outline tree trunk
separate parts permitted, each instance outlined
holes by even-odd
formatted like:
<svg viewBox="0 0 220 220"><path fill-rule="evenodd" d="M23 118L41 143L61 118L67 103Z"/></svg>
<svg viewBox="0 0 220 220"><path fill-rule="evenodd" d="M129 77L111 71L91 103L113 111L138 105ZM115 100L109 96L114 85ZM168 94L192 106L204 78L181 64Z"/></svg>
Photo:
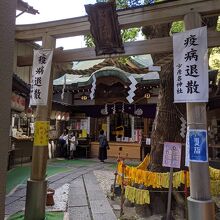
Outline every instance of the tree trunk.
<svg viewBox="0 0 220 220"><path fill-rule="evenodd" d="M180 112L185 112L184 105L177 106L177 105L173 103L174 99L173 90L173 61L171 60L168 64L162 65L162 69L159 73L160 77L160 89L158 99L156 116L154 122L151 138L151 153L150 151L151 160L148 168L150 171L159 172L167 171L167 168L162 167L163 149L164 142L182 142L183 140L180 135L181 123L180 118L183 114ZM151 210L151 214L162 214L166 213L167 193L150 192L151 199L151 203L147 208ZM160 25L156 25L143 28L143 33L147 35L147 38L154 38L170 36L169 35L171 24L164 24ZM166 57L169 54L159 54L155 55L152 55L155 64L160 60ZM146 209L144 206L141 208Z"/></svg>
<svg viewBox="0 0 220 220"><path fill-rule="evenodd" d="M151 139L151 161L148 168L152 171L164 171L164 168L162 167L163 147L163 143L168 141L177 142L182 142L182 139L180 135L181 121L179 120L180 114L176 106L173 102L173 63L171 59L171 62L163 66L160 73L160 89L158 99L157 107L157 111L152 132ZM146 36L147 38L151 38L166 37L170 35L170 31L171 23L166 24L154 25L143 27L142 31ZM155 64L160 60L166 57L169 54L156 54L158 55L152 55Z"/></svg>
<svg viewBox="0 0 220 220"><path fill-rule="evenodd" d="M173 61L164 67L160 73L160 90L158 98L156 117L155 118L152 132L151 141L151 161L148 168L152 171L164 171L164 168L162 167L163 147L164 142L182 142L183 140L181 136L180 137L181 122L179 118L181 117L180 112L179 114L178 107L173 102L173 71L172 73L173 67Z"/></svg>

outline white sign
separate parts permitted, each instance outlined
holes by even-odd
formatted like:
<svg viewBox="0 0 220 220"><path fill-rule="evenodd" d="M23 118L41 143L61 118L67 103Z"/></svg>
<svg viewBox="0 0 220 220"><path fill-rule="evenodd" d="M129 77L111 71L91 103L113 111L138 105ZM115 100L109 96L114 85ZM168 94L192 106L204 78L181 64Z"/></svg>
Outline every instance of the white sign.
<svg viewBox="0 0 220 220"><path fill-rule="evenodd" d="M207 27L203 27L195 29L173 35L173 42L174 64L174 103L191 102L208 102L209 87L208 78L208 70L207 47Z"/></svg>
<svg viewBox="0 0 220 220"><path fill-rule="evenodd" d="M164 142L163 160L163 164L161 164L165 167L167 167L180 168L181 156L181 143L169 142Z"/></svg>
<svg viewBox="0 0 220 220"><path fill-rule="evenodd" d="M50 75L51 69L51 65L52 61L53 51L49 49L43 49L41 50L34 50L33 64L32 75L31 94L30 95L30 105L47 105L48 93Z"/></svg>
<svg viewBox="0 0 220 220"><path fill-rule="evenodd" d="M151 143L151 139L150 138L146 138L146 145L150 145Z"/></svg>

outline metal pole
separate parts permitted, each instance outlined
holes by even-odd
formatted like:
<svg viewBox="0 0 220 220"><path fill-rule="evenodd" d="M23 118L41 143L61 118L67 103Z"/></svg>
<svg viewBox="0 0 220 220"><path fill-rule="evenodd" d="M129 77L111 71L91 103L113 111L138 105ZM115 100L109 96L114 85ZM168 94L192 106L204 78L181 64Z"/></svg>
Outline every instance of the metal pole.
<svg viewBox="0 0 220 220"><path fill-rule="evenodd" d="M215 220L214 205L212 201L211 202L210 185L209 166L208 162L201 163L195 162L190 162L189 168L190 174L190 197L188 197L188 210L189 220L199 219L202 220ZM190 129L207 129L206 107L206 103L187 103L186 108L187 106L187 127ZM195 28L201 27L201 22L202 20L200 14L196 13L195 11L184 16L185 27L187 31L188 30Z"/></svg>
<svg viewBox="0 0 220 220"><path fill-rule="evenodd" d="M0 64L0 102L1 100L0 109L0 123L1 121L0 130L0 178L1 182L0 187L0 219L4 219L6 186L7 163L8 159L9 136L10 122L11 100L12 82L13 66L14 40L15 27L16 5L16 0L9 1L7 0L1 0L0 3Z"/></svg>
<svg viewBox="0 0 220 220"><path fill-rule="evenodd" d="M41 147L37 146L33 146L32 163L31 176L27 183L27 193L26 197L25 216L25 220L41 220L45 219L45 208L47 188L46 171L48 155L48 146L46 145ZM49 82L49 86L47 106L37 106L36 121L49 121L52 103L53 87L53 73L51 68L51 73ZM48 49L53 49L55 46L55 39L50 36L43 36L43 48Z"/></svg>

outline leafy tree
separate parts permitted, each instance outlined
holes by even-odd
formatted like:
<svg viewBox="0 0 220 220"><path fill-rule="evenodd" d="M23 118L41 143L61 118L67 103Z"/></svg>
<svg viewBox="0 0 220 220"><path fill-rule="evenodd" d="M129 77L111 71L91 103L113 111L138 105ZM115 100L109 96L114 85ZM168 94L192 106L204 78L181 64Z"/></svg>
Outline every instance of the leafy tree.
<svg viewBox="0 0 220 220"><path fill-rule="evenodd" d="M209 62L210 68L214 70L218 70L219 72L218 78L220 78L220 47L216 47L211 49L210 48L209 54L210 52L210 58ZM219 31L220 31L220 16L218 19L216 30Z"/></svg>
<svg viewBox="0 0 220 220"><path fill-rule="evenodd" d="M173 22L171 28L170 32L171 34L176 33L183 32L184 28L184 22L182 21L175 21L177 22Z"/></svg>

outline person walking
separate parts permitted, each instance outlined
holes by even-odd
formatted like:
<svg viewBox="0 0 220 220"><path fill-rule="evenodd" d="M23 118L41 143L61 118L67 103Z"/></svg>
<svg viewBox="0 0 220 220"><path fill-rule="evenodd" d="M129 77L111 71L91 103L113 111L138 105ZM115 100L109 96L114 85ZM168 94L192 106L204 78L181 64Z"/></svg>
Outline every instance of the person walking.
<svg viewBox="0 0 220 220"><path fill-rule="evenodd" d="M107 150L109 147L107 139L105 135L104 134L104 130L100 130L100 133L98 138L99 144L99 157L98 157L101 162L104 162L105 159L107 159Z"/></svg>

